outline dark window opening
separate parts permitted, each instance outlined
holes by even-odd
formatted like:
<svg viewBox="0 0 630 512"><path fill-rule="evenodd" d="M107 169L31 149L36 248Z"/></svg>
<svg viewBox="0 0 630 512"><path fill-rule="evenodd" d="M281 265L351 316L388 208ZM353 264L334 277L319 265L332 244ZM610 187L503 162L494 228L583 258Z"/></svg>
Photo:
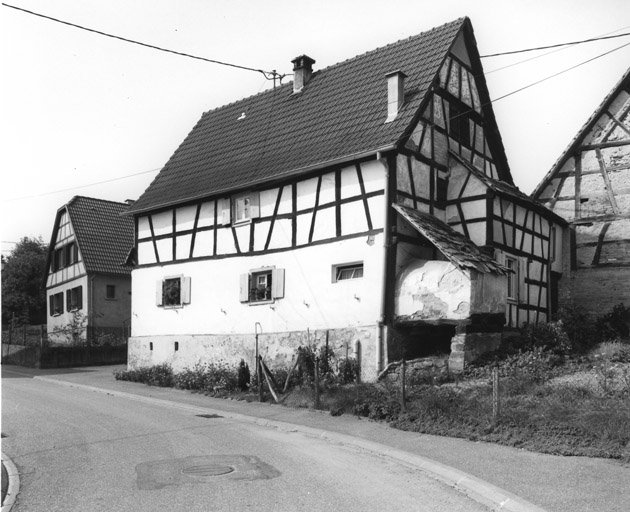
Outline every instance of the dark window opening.
<svg viewBox="0 0 630 512"><path fill-rule="evenodd" d="M250 277L250 287L249 302L268 301L272 300L272 270L252 273Z"/></svg>
<svg viewBox="0 0 630 512"><path fill-rule="evenodd" d="M469 147L471 146L470 133L470 120L469 115L470 109L461 107L457 104L451 103L449 109L449 133L450 137L464 145Z"/></svg>
<svg viewBox="0 0 630 512"><path fill-rule="evenodd" d="M63 291L58 293L54 294L49 297L49 316L55 316L63 314Z"/></svg>
<svg viewBox="0 0 630 512"><path fill-rule="evenodd" d="M364 268L363 263L353 263L355 264L339 265L333 267L334 272L333 275L334 282L345 280L355 279L362 278L364 273Z"/></svg>
<svg viewBox="0 0 630 512"><path fill-rule="evenodd" d="M67 311L73 311L82 309L82 288L83 287L80 286L67 290L66 291L66 307Z"/></svg>
<svg viewBox="0 0 630 512"><path fill-rule="evenodd" d="M438 204L438 206L444 206L447 200L448 192L448 179L446 178L437 177L436 182L436 201Z"/></svg>
<svg viewBox="0 0 630 512"><path fill-rule="evenodd" d="M165 306L176 306L181 305L181 282L180 278L172 278L163 280L162 293L162 304Z"/></svg>
<svg viewBox="0 0 630 512"><path fill-rule="evenodd" d="M106 299L115 299L116 297L116 286L114 285L106 285Z"/></svg>

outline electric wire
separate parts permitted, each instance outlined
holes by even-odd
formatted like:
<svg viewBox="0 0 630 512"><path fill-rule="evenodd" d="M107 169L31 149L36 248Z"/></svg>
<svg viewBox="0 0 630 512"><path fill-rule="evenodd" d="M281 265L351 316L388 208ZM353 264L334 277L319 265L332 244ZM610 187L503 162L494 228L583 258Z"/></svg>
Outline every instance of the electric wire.
<svg viewBox="0 0 630 512"><path fill-rule="evenodd" d="M569 46L592 42L609 39L621 37L630 36L630 33L625 33L621 34L606 36L602 36L579 41L570 42L538 47L524 49L491 54L480 56L480 58L488 58L507 55L511 55L515 54L541 50L555 48L563 46Z"/></svg>
<svg viewBox="0 0 630 512"><path fill-rule="evenodd" d="M261 73L268 80L274 80L274 85L277 78L281 80L287 75L282 75L276 72L276 70L270 71L234 64L198 56L165 48L115 35L73 23L32 11L5 3L1 3L4 6L26 13L52 21L96 34L160 51L186 57L220 65Z"/></svg>
<svg viewBox="0 0 630 512"><path fill-rule="evenodd" d="M9 202L29 199L36 198L79 189L88 188L94 186L112 182L137 176L161 170L161 167L153 169L132 174L122 176L89 184L81 185L59 190L47 192L39 194L32 195L13 198L3 199L3 201Z"/></svg>

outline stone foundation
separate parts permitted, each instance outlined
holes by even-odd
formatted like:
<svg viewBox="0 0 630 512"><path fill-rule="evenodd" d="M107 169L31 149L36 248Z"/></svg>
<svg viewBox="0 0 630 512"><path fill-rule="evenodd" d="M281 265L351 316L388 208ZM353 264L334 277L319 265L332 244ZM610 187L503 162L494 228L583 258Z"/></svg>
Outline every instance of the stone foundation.
<svg viewBox="0 0 630 512"><path fill-rule="evenodd" d="M223 363L236 369L241 359L245 361L253 372L255 367L256 337L252 332L247 334L205 335L173 335L134 337L129 338L128 369L134 369L166 363L170 364L175 372L204 363ZM310 345L318 349L325 344L328 337L328 344L337 358L358 357L361 367L361 378L365 381L374 381L377 375L376 360L377 326L361 327L308 331L299 331L258 334L259 353L270 368L289 368L294 360L298 347ZM360 349L357 355L354 351L358 342Z"/></svg>

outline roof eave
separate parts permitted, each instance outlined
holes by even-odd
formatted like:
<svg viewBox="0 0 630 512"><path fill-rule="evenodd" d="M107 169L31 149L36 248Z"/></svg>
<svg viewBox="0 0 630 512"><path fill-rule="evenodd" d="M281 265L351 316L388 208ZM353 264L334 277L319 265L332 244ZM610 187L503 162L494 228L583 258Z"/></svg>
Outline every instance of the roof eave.
<svg viewBox="0 0 630 512"><path fill-rule="evenodd" d="M290 170L272 177L267 177L248 182L246 186L229 187L214 191L210 194L206 193L153 205L144 208L136 209L131 208L120 214L125 216L130 215L137 215L148 212L168 208L180 204L198 200L209 197L236 192L236 191L256 187L269 182L288 178L318 170L370 157L371 156L377 157L381 153L395 150L397 147L396 141L374 149L348 155L327 161L321 162Z"/></svg>

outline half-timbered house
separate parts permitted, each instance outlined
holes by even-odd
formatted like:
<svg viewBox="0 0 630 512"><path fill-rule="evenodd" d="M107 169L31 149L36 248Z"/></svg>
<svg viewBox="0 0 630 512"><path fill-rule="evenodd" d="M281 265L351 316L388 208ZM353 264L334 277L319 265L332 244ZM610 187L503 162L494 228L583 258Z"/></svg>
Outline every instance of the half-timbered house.
<svg viewBox="0 0 630 512"><path fill-rule="evenodd" d="M391 358L419 356L441 350L451 354L452 368L461 368L464 361L499 344L503 325L546 320L550 309L550 278L562 220L518 191L514 186L491 105L470 21L464 18L318 71L306 55L294 59L294 82L205 113L150 186L130 209L136 221L136 250L133 277L133 328L128 361L132 367L170 361L176 369L204 360L253 361L254 333L258 333L262 353L272 362L284 363L298 345L325 338L338 350L356 353L366 377L373 376Z"/></svg>
<svg viewBox="0 0 630 512"><path fill-rule="evenodd" d="M130 206L127 204L80 196L75 196L57 211L48 254L46 282L46 291L48 306L47 329L50 340L57 343L70 342L77 338L95 340L99 337L126 337L129 332L131 317L131 267L126 265L126 258L134 244L134 226L132 218L120 215Z"/></svg>
<svg viewBox="0 0 630 512"><path fill-rule="evenodd" d="M630 67L581 129L533 193L534 197L570 223L565 239L567 249L559 287L559 297L562 305L574 305L583 307L592 314L601 315L621 303L630 304Z"/></svg>

